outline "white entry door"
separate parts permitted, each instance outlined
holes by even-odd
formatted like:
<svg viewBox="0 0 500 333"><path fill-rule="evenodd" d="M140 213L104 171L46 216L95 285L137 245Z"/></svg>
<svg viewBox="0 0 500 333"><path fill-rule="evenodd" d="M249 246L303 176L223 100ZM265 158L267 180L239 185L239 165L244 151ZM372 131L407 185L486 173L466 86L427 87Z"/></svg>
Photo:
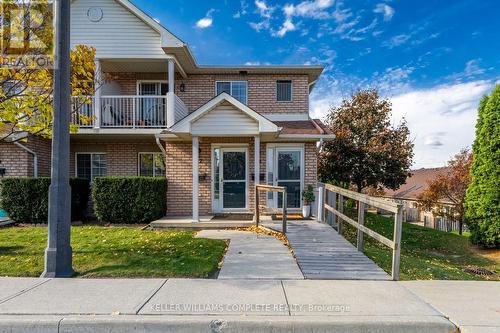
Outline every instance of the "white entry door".
<svg viewBox="0 0 500 333"><path fill-rule="evenodd" d="M248 205L248 157L246 148L215 148L213 155L214 175L213 207L215 212L234 211L242 211L247 209Z"/></svg>

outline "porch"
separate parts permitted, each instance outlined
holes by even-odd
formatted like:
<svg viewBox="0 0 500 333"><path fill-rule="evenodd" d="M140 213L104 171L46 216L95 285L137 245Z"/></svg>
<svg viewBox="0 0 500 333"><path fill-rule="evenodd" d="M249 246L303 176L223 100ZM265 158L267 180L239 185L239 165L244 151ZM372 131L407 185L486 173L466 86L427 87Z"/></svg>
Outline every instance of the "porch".
<svg viewBox="0 0 500 333"><path fill-rule="evenodd" d="M140 129L149 128L154 129L170 127L189 113L188 109L182 100L175 92L175 76L178 75L182 77L186 75L174 58L152 59L111 59L101 58L96 60L94 80L94 96L72 96L71 123L80 127L80 132L85 133L91 130L108 129Z"/></svg>

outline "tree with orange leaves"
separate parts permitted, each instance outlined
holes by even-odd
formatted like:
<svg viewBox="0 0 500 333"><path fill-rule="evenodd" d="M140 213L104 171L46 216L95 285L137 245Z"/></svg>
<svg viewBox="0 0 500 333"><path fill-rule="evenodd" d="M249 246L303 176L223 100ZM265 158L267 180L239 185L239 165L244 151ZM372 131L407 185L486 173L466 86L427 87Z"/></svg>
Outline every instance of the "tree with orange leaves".
<svg viewBox="0 0 500 333"><path fill-rule="evenodd" d="M428 183L427 189L423 192L419 198L419 205L425 209L432 209L433 215L443 217L450 221L459 221L459 233L462 234L465 211L465 200L466 192L470 182L470 170L472 163L472 153L467 149L462 149L453 159L448 162L448 171L437 176Z"/></svg>

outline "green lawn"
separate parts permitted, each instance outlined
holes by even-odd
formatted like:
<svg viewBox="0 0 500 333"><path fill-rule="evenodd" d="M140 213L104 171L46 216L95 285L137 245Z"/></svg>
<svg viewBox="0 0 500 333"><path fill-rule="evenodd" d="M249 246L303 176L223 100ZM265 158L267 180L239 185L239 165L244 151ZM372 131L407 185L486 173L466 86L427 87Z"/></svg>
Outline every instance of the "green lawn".
<svg viewBox="0 0 500 333"><path fill-rule="evenodd" d="M201 239L193 238L193 232L152 231L126 227L81 226L72 228L73 266L79 277L209 277L217 271L219 263L222 259L227 244L222 240ZM44 252L46 245L47 227L12 227L0 229L0 276L38 276L43 272Z"/></svg>
<svg viewBox="0 0 500 333"><path fill-rule="evenodd" d="M467 236L461 236L415 225L403 223L401 258L401 280L428 279L459 280L479 280L487 278L461 271L465 267L471 265L483 267L500 273L500 263L482 256L474 252ZM365 234L365 254L373 260L386 271L391 273L392 251ZM365 225L390 239L393 235L393 219L367 212ZM356 244L356 236L354 228L348 226L343 229L345 231L344 235L352 244Z"/></svg>

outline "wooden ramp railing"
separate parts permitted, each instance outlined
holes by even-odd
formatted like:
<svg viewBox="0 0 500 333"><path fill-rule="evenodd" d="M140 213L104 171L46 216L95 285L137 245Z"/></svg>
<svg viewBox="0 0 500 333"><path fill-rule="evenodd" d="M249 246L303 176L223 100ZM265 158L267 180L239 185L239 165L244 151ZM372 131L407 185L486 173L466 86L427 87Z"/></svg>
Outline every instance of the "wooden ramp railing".
<svg viewBox="0 0 500 333"><path fill-rule="evenodd" d="M264 191L269 192L267 191L282 193L283 195L282 206L282 233L286 235L287 227L287 218L286 214L287 198L287 192L285 187L278 186L260 185L255 185L255 209L254 220L257 226L259 225L260 217L260 212L259 207L260 197L259 192Z"/></svg>
<svg viewBox="0 0 500 333"><path fill-rule="evenodd" d="M337 224L339 234L342 234L342 222L345 222L357 229L357 249L362 252L364 247L364 233L381 243L392 249L392 280L399 280L400 270L400 256L402 225L402 205L397 203L382 199L351 191L335 186L328 184L318 183L319 194L318 197L318 219L322 222L326 219L329 211L332 215L330 220L332 224ZM394 213L394 234L392 240L370 229L364 225L364 215L366 206L382 209L389 212ZM344 214L344 204L345 198L349 198L358 202L358 213L357 221Z"/></svg>

